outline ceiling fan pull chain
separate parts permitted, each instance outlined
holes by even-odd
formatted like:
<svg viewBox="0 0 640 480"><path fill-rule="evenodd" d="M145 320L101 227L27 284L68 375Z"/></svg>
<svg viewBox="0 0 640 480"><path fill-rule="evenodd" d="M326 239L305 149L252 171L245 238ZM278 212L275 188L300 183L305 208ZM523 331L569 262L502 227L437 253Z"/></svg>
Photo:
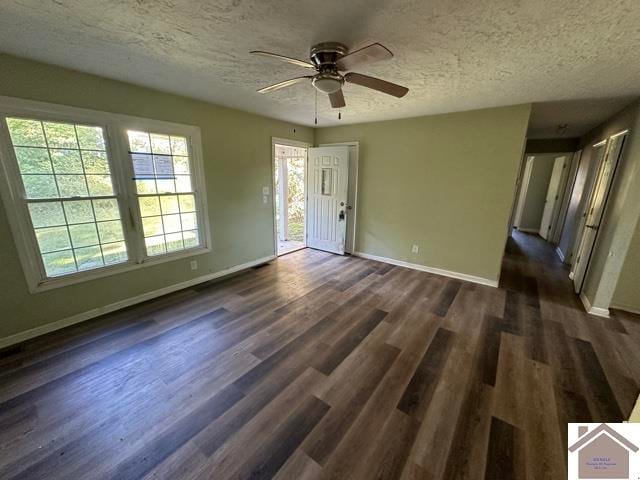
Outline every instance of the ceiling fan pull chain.
<svg viewBox="0 0 640 480"><path fill-rule="evenodd" d="M338 120L341 120L341 109L339 109Z"/></svg>
<svg viewBox="0 0 640 480"><path fill-rule="evenodd" d="M314 123L316 126L318 122L317 117L317 90L315 90L315 118Z"/></svg>

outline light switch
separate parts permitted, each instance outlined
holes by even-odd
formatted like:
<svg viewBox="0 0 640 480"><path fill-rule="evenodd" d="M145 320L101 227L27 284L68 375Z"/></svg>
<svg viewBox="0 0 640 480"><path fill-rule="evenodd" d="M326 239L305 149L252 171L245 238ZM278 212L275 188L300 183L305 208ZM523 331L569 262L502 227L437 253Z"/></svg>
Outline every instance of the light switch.
<svg viewBox="0 0 640 480"><path fill-rule="evenodd" d="M263 185L262 190L263 195L269 195L270 189L268 186L264 186Z"/></svg>
<svg viewBox="0 0 640 480"><path fill-rule="evenodd" d="M268 202L268 195L263 195L263 204L267 204Z"/></svg>

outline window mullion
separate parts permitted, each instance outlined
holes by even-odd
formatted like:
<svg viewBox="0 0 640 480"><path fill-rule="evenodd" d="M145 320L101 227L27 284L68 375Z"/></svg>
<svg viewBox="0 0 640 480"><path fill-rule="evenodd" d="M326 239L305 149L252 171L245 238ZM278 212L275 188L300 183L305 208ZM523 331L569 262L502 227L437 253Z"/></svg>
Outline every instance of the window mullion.
<svg viewBox="0 0 640 480"><path fill-rule="evenodd" d="M115 176L117 177L118 189L123 227L130 260L138 264L142 262L143 258L143 254L140 240L142 236L141 229L141 223L139 213L136 208L137 201L135 197L135 192L132 180L133 175L128 156L127 142L125 130L121 125L115 123L107 127L109 138L113 144L111 147L112 151L113 165Z"/></svg>

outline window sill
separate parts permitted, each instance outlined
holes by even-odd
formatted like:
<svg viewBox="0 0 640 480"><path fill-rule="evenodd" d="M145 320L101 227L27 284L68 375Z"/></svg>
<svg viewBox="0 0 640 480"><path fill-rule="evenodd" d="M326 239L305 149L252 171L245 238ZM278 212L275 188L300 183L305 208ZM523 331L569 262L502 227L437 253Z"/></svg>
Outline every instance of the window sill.
<svg viewBox="0 0 640 480"><path fill-rule="evenodd" d="M142 262L138 263L131 261L125 263L72 274L55 278L48 278L37 283L29 285L29 291L33 294L73 285L144 268L168 262L175 261L211 252L211 248L205 247L199 247L174 253L161 255L161 256L145 258Z"/></svg>

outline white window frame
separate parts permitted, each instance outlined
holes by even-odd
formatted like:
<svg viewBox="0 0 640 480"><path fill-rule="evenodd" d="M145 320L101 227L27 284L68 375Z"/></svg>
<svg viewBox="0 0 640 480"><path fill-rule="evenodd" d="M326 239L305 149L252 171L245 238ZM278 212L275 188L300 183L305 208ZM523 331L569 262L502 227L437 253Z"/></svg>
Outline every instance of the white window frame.
<svg viewBox="0 0 640 480"><path fill-rule="evenodd" d="M30 293L34 293L75 284L149 266L211 252L211 237L202 153L200 129L195 126L111 113L15 98L0 96L0 178L0 192ZM110 163L114 193L118 200L128 257L126 262L56 277L46 277L26 201L20 173L5 118L13 116L46 121L54 121L99 126L104 129L107 155ZM199 239L199 246L183 250L151 256L146 254L142 224L129 149L127 130L136 130L160 134L186 136L195 192Z"/></svg>

